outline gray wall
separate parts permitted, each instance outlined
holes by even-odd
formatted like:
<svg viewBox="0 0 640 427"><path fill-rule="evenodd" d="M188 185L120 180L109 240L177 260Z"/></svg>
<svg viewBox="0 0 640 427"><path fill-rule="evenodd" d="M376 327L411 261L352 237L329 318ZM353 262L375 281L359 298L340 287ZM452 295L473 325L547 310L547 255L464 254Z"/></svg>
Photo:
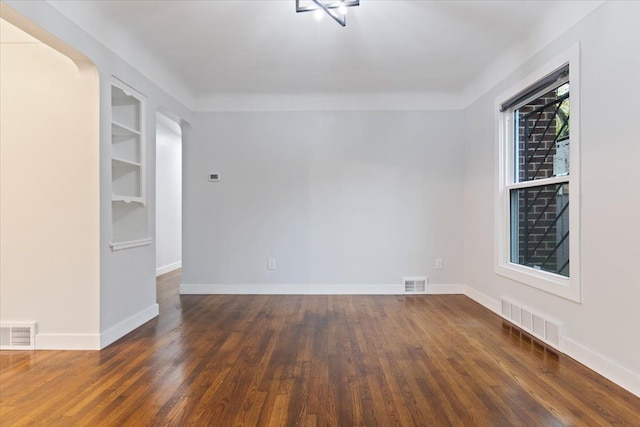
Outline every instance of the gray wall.
<svg viewBox="0 0 640 427"><path fill-rule="evenodd" d="M260 113L199 113L195 115L193 143L184 147L184 248L183 283L221 285L262 284L261 292L278 292L283 284L321 285L326 284L400 284L402 276L428 275L433 284L463 284L463 239L462 222L463 160L460 112L264 112ZM222 180L216 183L207 181L208 172L221 172ZM444 270L433 270L435 257L444 258ZM269 257L277 258L277 270L266 270ZM307 286L308 292L323 292L322 287Z"/></svg>
<svg viewBox="0 0 640 427"><path fill-rule="evenodd" d="M100 85L100 262L99 329L92 334L79 334L68 328L58 333L67 335L57 348L91 348L104 347L137 327L157 314L155 275L155 244L113 252L109 245L111 238L111 115L110 110L111 76L115 75L146 96L147 164L146 172L149 213L149 235L154 238L155 226L155 151L151 142L155 140L156 110L161 108L188 122L191 117L191 112L146 77L126 63L98 41L91 37L45 2L9 1L4 2L9 8L3 10L3 16L20 23L24 30L31 30L35 36L43 31L48 32L90 59L98 70ZM75 304L85 304L80 298ZM188 132L183 141L189 141Z"/></svg>
<svg viewBox="0 0 640 427"><path fill-rule="evenodd" d="M502 295L561 321L566 327L566 335L562 343L563 351L638 394L640 390L640 341L638 337L640 290L640 169L638 163L640 156L640 109L637 98L640 93L640 59L638 43L640 39L640 2L609 2L534 57L468 108L465 112L465 284L496 304ZM498 95L576 42L581 42L581 149L582 303L578 304L510 280L495 274L493 253L494 241L494 198L497 138L495 134L496 113L494 101Z"/></svg>

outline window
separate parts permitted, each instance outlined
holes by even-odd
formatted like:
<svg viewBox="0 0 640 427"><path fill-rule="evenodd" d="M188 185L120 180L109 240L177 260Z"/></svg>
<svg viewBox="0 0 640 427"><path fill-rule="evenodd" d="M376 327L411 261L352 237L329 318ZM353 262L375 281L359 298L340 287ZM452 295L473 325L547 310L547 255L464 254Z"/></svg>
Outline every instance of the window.
<svg viewBox="0 0 640 427"><path fill-rule="evenodd" d="M578 56L575 47L572 54L565 54L497 100L499 131L499 162L496 217L497 240L496 271L501 275L575 301L580 301L579 272L579 155L579 111Z"/></svg>

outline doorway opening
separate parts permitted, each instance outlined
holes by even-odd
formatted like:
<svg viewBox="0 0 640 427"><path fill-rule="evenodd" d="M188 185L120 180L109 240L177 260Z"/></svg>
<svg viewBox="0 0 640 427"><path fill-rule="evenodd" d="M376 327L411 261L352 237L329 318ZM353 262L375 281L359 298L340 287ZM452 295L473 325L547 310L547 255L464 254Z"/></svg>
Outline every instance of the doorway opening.
<svg viewBox="0 0 640 427"><path fill-rule="evenodd" d="M156 117L156 244L156 277L182 267L182 237L181 232L182 224L182 133L180 125L174 120L164 114L157 112Z"/></svg>
<svg viewBox="0 0 640 427"><path fill-rule="evenodd" d="M29 345L36 349L97 349L99 345L95 338L100 334L100 145L99 76L96 68L89 58L0 2L0 123L0 265L0 328L4 330L4 323L32 324L33 328L20 331L29 334Z"/></svg>

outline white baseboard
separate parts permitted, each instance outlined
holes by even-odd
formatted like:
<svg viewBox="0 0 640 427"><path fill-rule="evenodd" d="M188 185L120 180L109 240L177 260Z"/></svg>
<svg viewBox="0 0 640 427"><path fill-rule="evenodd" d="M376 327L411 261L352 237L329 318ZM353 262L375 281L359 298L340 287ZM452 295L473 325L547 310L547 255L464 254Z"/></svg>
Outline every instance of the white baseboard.
<svg viewBox="0 0 640 427"><path fill-rule="evenodd" d="M632 371L620 365L603 355L569 338L564 337L561 344L563 353L569 356L594 371L617 384L640 398L640 374Z"/></svg>
<svg viewBox="0 0 640 427"><path fill-rule="evenodd" d="M173 263L160 267L156 268L156 277L157 277L163 274L173 271L182 267L182 263L183 262L180 261Z"/></svg>
<svg viewBox="0 0 640 427"><path fill-rule="evenodd" d="M571 339L565 336L562 336L559 350L563 353L639 397L640 397L640 374L632 371L620 365L606 357ZM465 286L464 291L465 295L492 311L502 318L501 313L501 307L499 301L493 299L469 286Z"/></svg>
<svg viewBox="0 0 640 427"><path fill-rule="evenodd" d="M124 320L101 334L35 334L35 350L100 350L158 315L159 313L159 308L158 304L154 304L146 309Z"/></svg>
<svg viewBox="0 0 640 427"><path fill-rule="evenodd" d="M100 334L36 334L35 339L35 350L100 350Z"/></svg>
<svg viewBox="0 0 640 427"><path fill-rule="evenodd" d="M468 297L475 301L486 308L501 316L501 306L499 301L489 297L486 295L466 285L464 287L464 294Z"/></svg>
<svg viewBox="0 0 640 427"><path fill-rule="evenodd" d="M270 295L274 294L291 295L329 295L370 294L374 295L395 294L399 294L403 293L402 283L396 284L382 284L370 285L362 284L358 285L330 284L257 284L181 284L180 289L180 294L261 294Z"/></svg>
<svg viewBox="0 0 640 427"><path fill-rule="evenodd" d="M464 285L460 284L427 284L427 289L426 294L464 294Z"/></svg>
<svg viewBox="0 0 640 427"><path fill-rule="evenodd" d="M159 304L154 304L122 321L101 333L99 343L99 347L100 349L104 348L122 337L155 317L159 314Z"/></svg>
<svg viewBox="0 0 640 427"><path fill-rule="evenodd" d="M230 294L301 295L404 295L404 289L401 283L395 284L280 284L180 284L180 293L185 295ZM456 284L450 285L434 285L428 284L426 294L462 294L465 286Z"/></svg>

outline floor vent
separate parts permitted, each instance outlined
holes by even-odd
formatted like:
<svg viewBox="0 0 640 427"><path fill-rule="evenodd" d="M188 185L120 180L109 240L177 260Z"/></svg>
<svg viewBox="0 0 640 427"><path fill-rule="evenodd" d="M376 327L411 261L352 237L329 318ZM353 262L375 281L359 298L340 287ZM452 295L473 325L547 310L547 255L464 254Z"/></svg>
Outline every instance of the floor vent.
<svg viewBox="0 0 640 427"><path fill-rule="evenodd" d="M23 322L19 323L0 323L0 350L31 350L35 349L35 330L36 326L35 322Z"/></svg>
<svg viewBox="0 0 640 427"><path fill-rule="evenodd" d="M503 318L557 350L560 351L560 342L563 331L563 325L555 320L551 320L548 316L537 313L519 304L504 298L501 298L501 313Z"/></svg>
<svg viewBox="0 0 640 427"><path fill-rule="evenodd" d="M405 294L426 293L427 277L403 277L402 281L403 281L404 290Z"/></svg>

